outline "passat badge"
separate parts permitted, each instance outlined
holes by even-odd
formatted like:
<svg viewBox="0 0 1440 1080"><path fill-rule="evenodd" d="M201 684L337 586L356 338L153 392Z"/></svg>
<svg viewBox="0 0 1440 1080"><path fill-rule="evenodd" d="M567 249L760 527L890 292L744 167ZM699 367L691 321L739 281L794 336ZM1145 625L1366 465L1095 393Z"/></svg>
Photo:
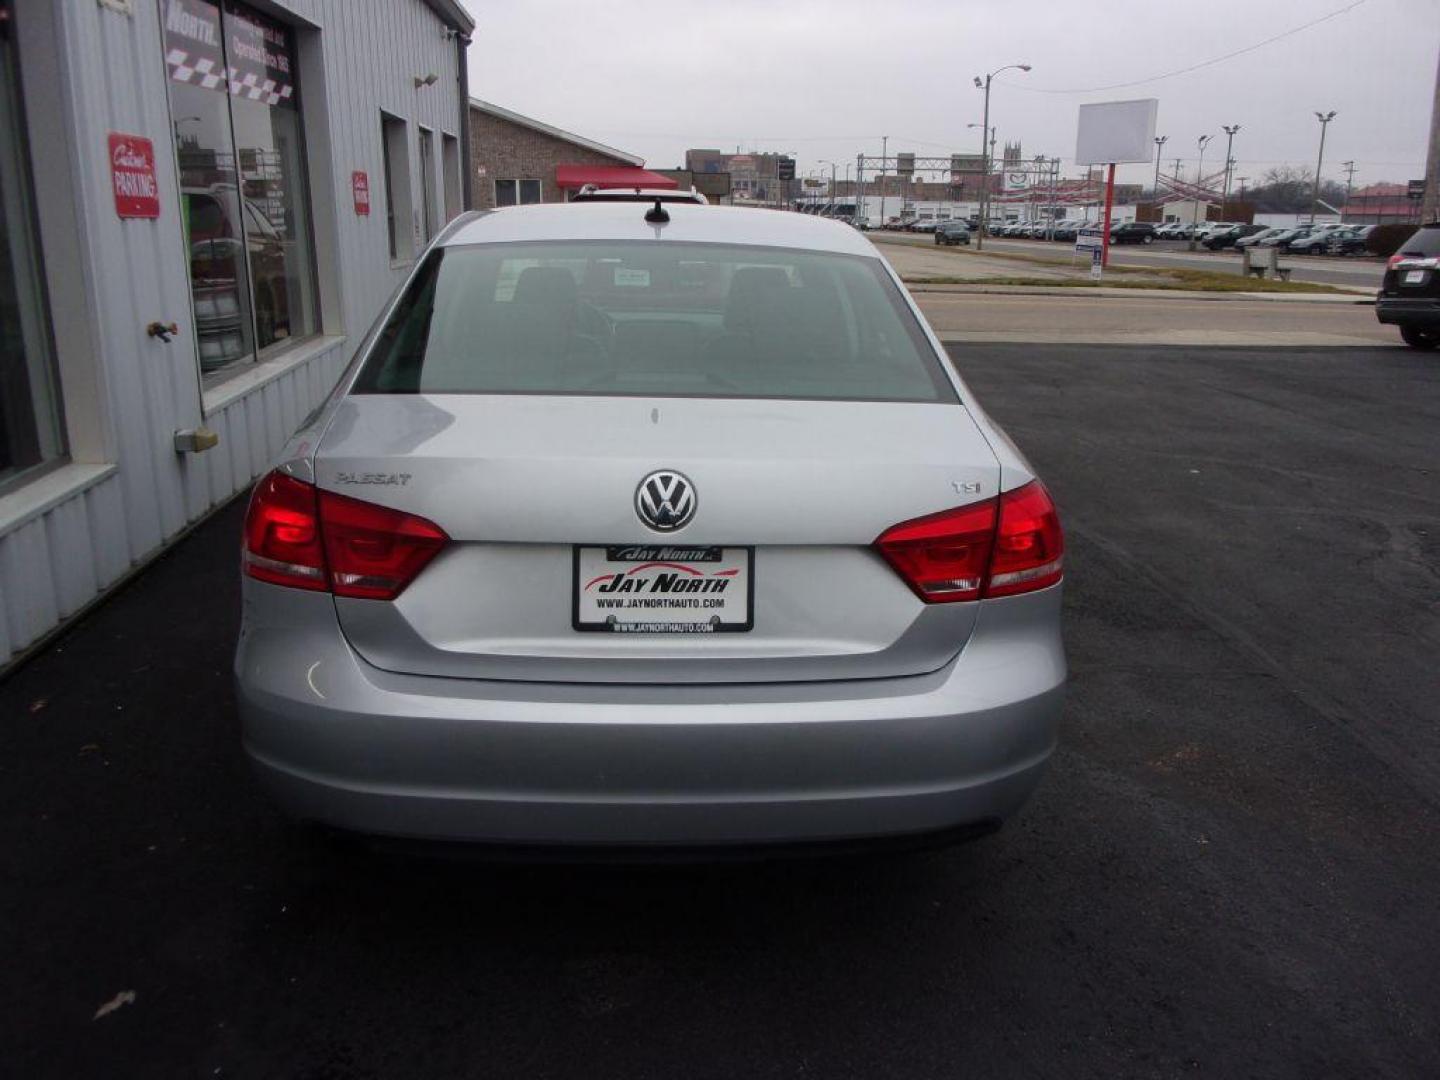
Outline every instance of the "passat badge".
<svg viewBox="0 0 1440 1080"><path fill-rule="evenodd" d="M640 483L635 492L635 506L637 514L648 527L661 532L675 531L689 523L695 514L698 502L694 488L690 481L677 471L661 470L647 475Z"/></svg>

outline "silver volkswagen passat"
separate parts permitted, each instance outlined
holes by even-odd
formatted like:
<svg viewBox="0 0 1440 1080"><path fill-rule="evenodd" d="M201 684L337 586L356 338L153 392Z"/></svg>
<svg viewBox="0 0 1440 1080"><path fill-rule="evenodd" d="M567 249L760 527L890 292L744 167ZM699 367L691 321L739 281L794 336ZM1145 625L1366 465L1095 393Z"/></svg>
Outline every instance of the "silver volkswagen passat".
<svg viewBox="0 0 1440 1080"><path fill-rule="evenodd" d="M1066 673L1060 630L1062 535L1051 497L1013 444L980 409L889 266L863 235L835 221L768 210L602 203L515 207L458 219L431 245L331 395L254 488L245 525L243 622L235 665L246 749L277 798L295 815L354 830L407 837L534 845L693 846L960 836L992 828L1017 811L1037 783L1054 745Z"/></svg>

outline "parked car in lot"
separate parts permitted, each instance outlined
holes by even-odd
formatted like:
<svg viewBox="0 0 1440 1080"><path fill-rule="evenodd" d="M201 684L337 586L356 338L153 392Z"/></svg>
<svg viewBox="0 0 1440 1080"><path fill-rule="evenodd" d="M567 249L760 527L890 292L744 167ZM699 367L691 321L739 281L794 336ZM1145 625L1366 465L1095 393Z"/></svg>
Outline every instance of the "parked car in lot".
<svg viewBox="0 0 1440 1080"><path fill-rule="evenodd" d="M1167 240L1182 239L1184 231L1186 227L1181 223L1177 222L1167 222L1156 227L1156 240Z"/></svg>
<svg viewBox="0 0 1440 1080"><path fill-rule="evenodd" d="M1241 239L1264 231L1264 227L1252 224L1242 224L1226 229L1211 233L1204 241L1204 245L1208 250L1217 251L1234 246Z"/></svg>
<svg viewBox="0 0 1440 1080"><path fill-rule="evenodd" d="M933 233L937 227L938 222L933 219L925 219L923 220L918 220L910 226L909 231L917 233Z"/></svg>
<svg viewBox="0 0 1440 1080"><path fill-rule="evenodd" d="M1155 227L1152 223L1132 222L1125 222L1112 225L1110 236L1110 244L1122 244L1133 243L1148 244L1153 242L1155 238Z"/></svg>
<svg viewBox="0 0 1440 1080"><path fill-rule="evenodd" d="M1057 241L1066 242L1073 242L1077 236L1082 222L1066 220L1056 224L1052 237Z"/></svg>
<svg viewBox="0 0 1440 1080"><path fill-rule="evenodd" d="M1381 323L1398 326L1403 340L1411 347L1430 350L1440 345L1440 225L1432 224L1420 227L1389 260L1376 303L1377 318Z"/></svg>
<svg viewBox="0 0 1440 1080"><path fill-rule="evenodd" d="M1369 253L1368 244L1369 238L1377 227L1376 225L1367 225L1363 226L1354 226L1331 234L1327 244L1329 255L1364 255Z"/></svg>
<svg viewBox="0 0 1440 1080"><path fill-rule="evenodd" d="M1290 240L1301 235L1305 230L1298 228L1286 228L1276 230L1261 240L1257 242L1257 246L1264 247L1284 247Z"/></svg>
<svg viewBox="0 0 1440 1080"><path fill-rule="evenodd" d="M683 202L707 206L709 199L692 186L688 189L605 188L594 184L586 184L569 197L569 202L640 202L652 204L657 201L662 203Z"/></svg>
<svg viewBox="0 0 1440 1080"><path fill-rule="evenodd" d="M1263 244L1267 239L1285 230L1269 227L1236 239L1233 246L1238 250L1242 251L1248 248Z"/></svg>
<svg viewBox="0 0 1440 1080"><path fill-rule="evenodd" d="M291 440L253 492L244 525L242 624L234 667L245 748L271 792L293 814L343 828L405 837L508 844L646 849L975 835L1014 815L1035 786L1055 745L1065 679L1060 620L1063 539L1054 504L1032 468L976 402L895 275L865 236L832 220L762 210L596 203L519 206L456 218L412 271L324 407Z"/></svg>
<svg viewBox="0 0 1440 1080"><path fill-rule="evenodd" d="M936 244L943 245L969 245L971 240L970 228L962 221L947 221L937 225L934 234Z"/></svg>
<svg viewBox="0 0 1440 1080"><path fill-rule="evenodd" d="M1307 230L1304 234L1287 242L1286 249L1292 253L1299 254L1322 255L1327 253L1330 237L1344 230L1344 226L1339 224L1323 224Z"/></svg>

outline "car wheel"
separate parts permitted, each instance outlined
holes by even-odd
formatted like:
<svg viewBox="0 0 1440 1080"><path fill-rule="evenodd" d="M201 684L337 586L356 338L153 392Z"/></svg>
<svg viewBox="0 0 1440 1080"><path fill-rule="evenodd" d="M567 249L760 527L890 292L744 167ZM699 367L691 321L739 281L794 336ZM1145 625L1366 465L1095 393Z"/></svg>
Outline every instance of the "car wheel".
<svg viewBox="0 0 1440 1080"><path fill-rule="evenodd" d="M1440 343L1440 333L1411 325L1401 325L1400 330L1402 338L1406 344L1413 348L1427 350L1434 350Z"/></svg>
<svg viewBox="0 0 1440 1080"><path fill-rule="evenodd" d="M1153 242L1153 236L1149 235L1145 235L1142 239L1142 243L1149 244Z"/></svg>

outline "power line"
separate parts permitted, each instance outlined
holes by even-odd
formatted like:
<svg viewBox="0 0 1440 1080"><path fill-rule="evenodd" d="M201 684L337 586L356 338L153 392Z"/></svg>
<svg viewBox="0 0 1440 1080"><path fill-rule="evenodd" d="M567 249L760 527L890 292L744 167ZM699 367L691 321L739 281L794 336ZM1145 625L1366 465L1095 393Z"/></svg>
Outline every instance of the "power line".
<svg viewBox="0 0 1440 1080"><path fill-rule="evenodd" d="M1049 89L1007 80L1002 82L1006 87L1032 93L1055 94L1079 94L1106 91L1142 85L1167 79L1199 70L1238 57L1294 35L1347 13L1369 1L1367 0L1354 0L1347 6L1248 46L1180 69L1136 80L1087 88Z"/></svg>

